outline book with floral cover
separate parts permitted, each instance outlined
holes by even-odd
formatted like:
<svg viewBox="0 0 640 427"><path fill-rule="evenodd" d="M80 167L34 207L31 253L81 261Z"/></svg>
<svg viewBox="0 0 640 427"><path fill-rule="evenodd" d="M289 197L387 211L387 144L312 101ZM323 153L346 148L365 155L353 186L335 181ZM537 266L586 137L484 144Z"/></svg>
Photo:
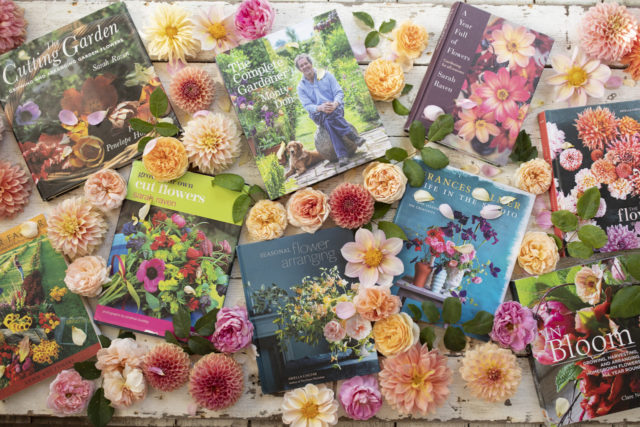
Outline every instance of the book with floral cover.
<svg viewBox="0 0 640 427"><path fill-rule="evenodd" d="M443 139L442 144L499 165L506 164L514 145L554 41L548 36L511 22L465 3L458 2L453 5L430 64L405 125L406 131L414 120L419 120L428 128L432 122L424 115L425 107L435 106L453 115L455 132Z"/></svg>
<svg viewBox="0 0 640 427"><path fill-rule="evenodd" d="M576 202L586 189L594 186L600 189L601 203L595 218L587 221L601 227L607 233L608 243L598 252L609 252L640 247L640 103L636 101L622 102L544 111L538 115L544 157L552 166L554 182L550 189L551 210L568 210L576 214ZM573 234L565 236L570 241L576 238ZM562 233L556 229L558 235L562 238Z"/></svg>

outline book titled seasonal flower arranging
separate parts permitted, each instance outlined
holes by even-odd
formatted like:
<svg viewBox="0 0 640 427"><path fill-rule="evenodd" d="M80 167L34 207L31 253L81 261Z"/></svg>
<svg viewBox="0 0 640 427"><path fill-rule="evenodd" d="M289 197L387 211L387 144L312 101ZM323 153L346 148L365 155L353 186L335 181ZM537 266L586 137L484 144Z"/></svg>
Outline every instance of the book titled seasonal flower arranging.
<svg viewBox="0 0 640 427"><path fill-rule="evenodd" d="M423 186L416 188L408 186L393 221L404 230L408 238L399 256L404 265L404 274L395 279L399 297L406 298L405 307L417 301L430 301L440 308L447 297L454 297L460 300L462 308L461 322L469 321L481 310L493 314L504 297L533 206L534 195L451 167L439 170L434 170L419 162L427 174Z"/></svg>
<svg viewBox="0 0 640 427"><path fill-rule="evenodd" d="M172 317L180 307L186 307L191 315L192 324L210 310L222 307L227 290L232 263L242 224L232 221L232 206L240 193L213 184L210 176L188 172L178 180L162 183L154 180L140 161L134 161L128 185L127 198L122 206L110 255L112 277L98 300L94 319L98 322L156 335L162 335L173 330Z"/></svg>
<svg viewBox="0 0 640 427"><path fill-rule="evenodd" d="M347 264L340 251L343 245L353 241L353 231L341 228L332 228L268 241L238 246L238 254L249 316L255 330L254 341L259 353L258 362L261 386L264 393L271 393L300 387L308 383L324 383L378 372L380 368L371 336L371 323L356 314L345 320L338 317L336 308L341 302L350 301L357 291L357 284L341 275Z"/></svg>
<svg viewBox="0 0 640 427"><path fill-rule="evenodd" d="M0 400L64 370L72 368L74 363L86 360L94 356L100 348L96 331L86 307L78 295L68 292L64 282L66 263L64 257L53 249L47 237L47 224L44 216L40 215L30 220L29 224L15 227L0 234L0 330L2 340L0 346Z"/></svg>
<svg viewBox="0 0 640 427"><path fill-rule="evenodd" d="M336 11L331 11L241 45L215 58L270 198L273 199L323 180L384 155L390 144L377 111Z"/></svg>
<svg viewBox="0 0 640 427"><path fill-rule="evenodd" d="M546 160L551 164L555 184L550 187L550 199L552 210L568 210L575 214L577 210L577 200L589 187L596 187L600 190L601 198L600 206L594 218L588 221L606 231L609 242L598 250L602 252L640 248L640 101L623 102L544 111L539 116L543 152ZM569 241L576 240L575 233L569 233L564 237Z"/></svg>
<svg viewBox="0 0 640 427"><path fill-rule="evenodd" d="M576 266L542 275L515 280L514 288L520 303L532 309L538 325L535 339L531 345L534 379L541 405L550 424L559 426L579 422L630 409L640 407L640 327L637 320L640 310L636 300L640 292L640 272L637 255L635 261L623 255L589 264Z"/></svg>
<svg viewBox="0 0 640 427"><path fill-rule="evenodd" d="M440 110L453 115L455 132L443 140L443 144L499 165L507 163L554 41L550 37L486 12L468 4L458 2L453 5L429 67L412 108L405 126L407 130L414 120L419 120L429 127Z"/></svg>
<svg viewBox="0 0 640 427"><path fill-rule="evenodd" d="M118 168L128 164L138 156L137 142L143 135L129 127L128 120L135 117L148 121L152 119L149 102L151 92L161 85L124 3L120 2L111 5L0 56L0 99L26 162L42 198L48 200L81 184L88 175L102 168ZM166 119L178 122L171 111Z"/></svg>

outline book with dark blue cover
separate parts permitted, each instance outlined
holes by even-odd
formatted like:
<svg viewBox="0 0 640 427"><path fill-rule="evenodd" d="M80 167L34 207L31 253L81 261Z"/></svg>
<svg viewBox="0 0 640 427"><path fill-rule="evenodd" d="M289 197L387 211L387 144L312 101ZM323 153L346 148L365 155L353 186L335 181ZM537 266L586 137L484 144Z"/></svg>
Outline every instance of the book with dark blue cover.
<svg viewBox="0 0 640 427"><path fill-rule="evenodd" d="M307 383L323 383L379 372L378 358L370 334L370 328L352 328L352 322L363 321L355 316L350 319L340 320L335 313L335 305L354 296L353 279L348 279L343 274L346 264L340 250L344 244L354 240L353 231L337 228L319 230L313 234L301 234L264 242L241 245L237 248L249 316L254 326L254 342L259 352L258 363L261 386L264 393L273 393L299 387ZM331 322L336 322L342 325L344 333L340 340L328 342L324 334L325 326Z"/></svg>

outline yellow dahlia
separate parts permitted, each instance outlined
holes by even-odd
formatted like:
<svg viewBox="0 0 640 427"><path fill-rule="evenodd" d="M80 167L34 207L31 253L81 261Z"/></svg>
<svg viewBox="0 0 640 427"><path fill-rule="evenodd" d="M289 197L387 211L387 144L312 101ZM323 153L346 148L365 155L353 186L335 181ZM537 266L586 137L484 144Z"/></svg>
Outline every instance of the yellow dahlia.
<svg viewBox="0 0 640 427"><path fill-rule="evenodd" d="M48 221L48 236L54 249L73 259L79 256L91 255L101 243L107 230L107 224L102 214L89 203L79 197L74 197L63 201L53 209Z"/></svg>
<svg viewBox="0 0 640 427"><path fill-rule="evenodd" d="M147 47L150 54L162 60L167 59L171 64L175 64L177 61L186 62L186 56L194 56L199 50L199 45L193 36L193 25L188 16L188 12L181 7L176 5L164 4L159 4L155 9L149 25L144 28L143 35L147 42Z"/></svg>
<svg viewBox="0 0 640 427"><path fill-rule="evenodd" d="M202 172L209 174L217 174L228 168L240 154L240 132L232 119L222 114L210 112L199 116L189 121L184 130L183 142L190 162Z"/></svg>

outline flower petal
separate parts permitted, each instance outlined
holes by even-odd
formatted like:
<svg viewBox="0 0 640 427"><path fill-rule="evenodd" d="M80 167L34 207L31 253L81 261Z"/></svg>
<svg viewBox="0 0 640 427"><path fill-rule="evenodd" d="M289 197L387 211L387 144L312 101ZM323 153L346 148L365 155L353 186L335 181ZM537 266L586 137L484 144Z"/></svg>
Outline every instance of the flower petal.
<svg viewBox="0 0 640 427"><path fill-rule="evenodd" d="M74 126L78 123L78 119L74 113L72 111L68 110L61 110L59 113L58 117L61 123L70 126Z"/></svg>
<svg viewBox="0 0 640 427"><path fill-rule="evenodd" d="M100 111L96 111L92 113L87 116L87 120L89 124L95 126L99 124L103 121L107 114L107 110L102 110Z"/></svg>
<svg viewBox="0 0 640 427"><path fill-rule="evenodd" d="M362 246L355 242L347 242L341 249L341 253L344 258L349 262L356 263L362 262L364 255L364 251Z"/></svg>

